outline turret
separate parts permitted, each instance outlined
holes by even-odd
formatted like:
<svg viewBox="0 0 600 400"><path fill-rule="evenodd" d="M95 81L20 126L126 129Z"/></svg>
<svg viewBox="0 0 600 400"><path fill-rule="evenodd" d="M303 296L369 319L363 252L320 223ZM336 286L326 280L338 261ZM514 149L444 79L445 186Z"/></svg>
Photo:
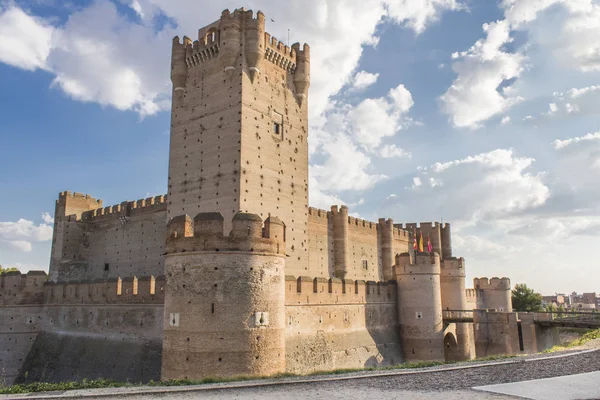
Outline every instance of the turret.
<svg viewBox="0 0 600 400"><path fill-rule="evenodd" d="M467 304L465 284L465 263L464 258L447 258L441 261L441 273L440 277L442 306L443 310L467 310ZM445 357L447 361L456 361L467 360L472 357L471 346L471 325L462 323L456 324L456 347L453 340L445 340L446 345L445 350Z"/></svg>
<svg viewBox="0 0 600 400"><path fill-rule="evenodd" d="M334 273L336 278L345 279L347 272L347 268L349 263L348 250L348 207L343 205L341 207L333 206L331 208L331 213L333 221L333 232L334 254Z"/></svg>
<svg viewBox="0 0 600 400"><path fill-rule="evenodd" d="M437 253L428 254L424 253L417 253L414 257L407 252L396 256L396 279L398 287L398 305L400 332L405 361L444 360L443 336L443 328L440 282L440 259Z"/></svg>
<svg viewBox="0 0 600 400"><path fill-rule="evenodd" d="M219 51L222 64L225 72L236 70L237 59L239 55L241 44L241 31L242 19L244 16L244 12L236 9L232 15L228 10L224 10L222 13L220 23L220 47Z"/></svg>
<svg viewBox="0 0 600 400"><path fill-rule="evenodd" d="M265 15L259 10L256 15L256 19L252 19L252 11L246 11L245 34L245 53L249 75L252 82L254 82L255 78L260 72L264 58L265 48Z"/></svg>
<svg viewBox="0 0 600 400"><path fill-rule="evenodd" d="M485 278L474 278L473 282L474 288L482 290L483 294L483 308L490 309L494 309L501 312L512 312L511 284L509 278L504 277L502 278L494 277L489 280Z"/></svg>
<svg viewBox="0 0 600 400"><path fill-rule="evenodd" d="M302 105L307 96L310 83L310 48L308 44L303 44L303 50L300 50L300 43L293 43L292 48L296 55L296 67L293 81L294 83L299 104Z"/></svg>
<svg viewBox="0 0 600 400"><path fill-rule="evenodd" d="M418 237L423 237L423 242L424 250L427 251L427 240L431 240L432 252L436 252L440 255L440 259L451 258L452 254L450 224L441 224L438 222L421 222L420 224L414 223L407 223L405 229L411 233L416 232ZM402 224L396 224L396 227L403 228Z"/></svg>
<svg viewBox="0 0 600 400"><path fill-rule="evenodd" d="M87 194L66 191L60 193L55 205L55 216L49 274L49 279L55 282L58 278L59 270L62 263L67 261L71 261L78 256L80 238L81 232L76 222L82 219L82 215L88 211L95 210L102 207L102 200L94 198Z"/></svg>
<svg viewBox="0 0 600 400"><path fill-rule="evenodd" d="M394 279L393 272L394 261L393 246L393 233L394 227L392 219L388 219L380 218L378 224L378 229L380 236L381 244L382 266L384 280L390 280Z"/></svg>
<svg viewBox="0 0 600 400"><path fill-rule="evenodd" d="M446 223L441 225L441 243L443 258L452 258L451 230L450 223Z"/></svg>
<svg viewBox="0 0 600 400"><path fill-rule="evenodd" d="M177 36L173 38L172 48L171 69L171 78L173 85L173 90L176 91L185 90L187 76L186 53L186 46L191 43L191 39L184 37L183 43L179 43L179 37Z"/></svg>
<svg viewBox="0 0 600 400"><path fill-rule="evenodd" d="M186 215L170 219L167 228L165 267L166 281L162 367L162 379L202 379L207 377L262 376L285 372L285 295L284 291L285 247L283 223L275 218L268 218L264 225L260 217L254 214L238 213L233 217L231 234L225 235L217 230L224 225L221 213L200 213L193 220Z"/></svg>

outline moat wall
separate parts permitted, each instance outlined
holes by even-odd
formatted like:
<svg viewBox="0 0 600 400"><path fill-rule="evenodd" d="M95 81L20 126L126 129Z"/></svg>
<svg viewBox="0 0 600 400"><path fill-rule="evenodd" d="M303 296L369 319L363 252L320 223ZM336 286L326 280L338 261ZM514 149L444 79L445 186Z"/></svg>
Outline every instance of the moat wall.
<svg viewBox="0 0 600 400"><path fill-rule="evenodd" d="M31 272L26 275L15 273L2 277L0 317L0 376L5 384L42 381L60 381L103 378L141 382L160 378L160 369L163 329L164 278L116 279L107 281L58 284L51 283L41 284L39 274Z"/></svg>
<svg viewBox="0 0 600 400"><path fill-rule="evenodd" d="M160 362L161 358L163 306L155 304L145 305L115 305L81 305L17 306L0 308L0 320L10 320L11 324L2 324L2 336L0 340L1 359L0 364L6 383L51 382L101 378L108 378L123 381L141 382L160 379Z"/></svg>

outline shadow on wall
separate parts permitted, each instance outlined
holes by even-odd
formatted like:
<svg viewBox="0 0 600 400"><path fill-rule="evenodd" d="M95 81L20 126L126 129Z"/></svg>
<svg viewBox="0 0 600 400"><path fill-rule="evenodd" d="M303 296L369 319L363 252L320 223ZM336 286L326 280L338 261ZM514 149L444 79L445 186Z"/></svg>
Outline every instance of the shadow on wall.
<svg viewBox="0 0 600 400"><path fill-rule="evenodd" d="M85 336L44 332L39 334L21 369L20 373L14 383L18 384L38 382L54 382L79 381L85 378L90 379L97 379L101 378L135 382L147 382L151 380L160 380L162 343L130 339L113 339L102 337L92 338Z"/></svg>

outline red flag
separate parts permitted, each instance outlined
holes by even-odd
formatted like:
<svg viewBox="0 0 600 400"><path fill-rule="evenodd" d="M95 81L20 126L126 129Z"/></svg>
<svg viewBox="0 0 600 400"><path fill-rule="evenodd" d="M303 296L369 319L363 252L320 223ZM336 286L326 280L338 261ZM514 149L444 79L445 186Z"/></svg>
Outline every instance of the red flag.
<svg viewBox="0 0 600 400"><path fill-rule="evenodd" d="M417 251L418 250L417 235L416 231L417 230L413 229L413 250Z"/></svg>
<svg viewBox="0 0 600 400"><path fill-rule="evenodd" d="M427 243L427 248L429 253L433 252L432 251L432 246L429 234L428 236Z"/></svg>

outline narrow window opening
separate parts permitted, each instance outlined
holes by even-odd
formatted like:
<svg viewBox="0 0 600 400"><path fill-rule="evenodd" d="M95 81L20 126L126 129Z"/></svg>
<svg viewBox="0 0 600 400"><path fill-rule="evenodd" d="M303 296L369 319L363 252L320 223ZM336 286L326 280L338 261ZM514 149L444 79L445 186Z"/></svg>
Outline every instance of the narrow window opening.
<svg viewBox="0 0 600 400"><path fill-rule="evenodd" d="M211 313L214 314L215 312L215 305L213 302L211 305Z"/></svg>
<svg viewBox="0 0 600 400"><path fill-rule="evenodd" d="M109 263L105 263L104 266L104 271L109 271Z"/></svg>

